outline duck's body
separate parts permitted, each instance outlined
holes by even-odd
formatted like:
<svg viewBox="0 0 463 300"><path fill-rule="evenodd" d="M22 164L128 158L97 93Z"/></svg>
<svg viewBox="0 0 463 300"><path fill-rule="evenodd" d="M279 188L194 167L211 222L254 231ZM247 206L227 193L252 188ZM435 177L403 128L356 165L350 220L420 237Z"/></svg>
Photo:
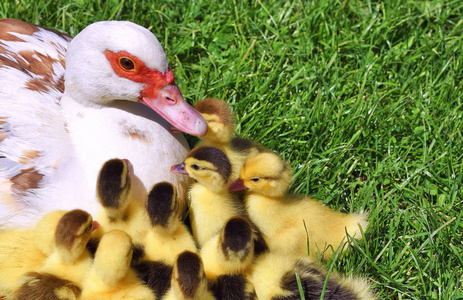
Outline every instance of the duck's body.
<svg viewBox="0 0 463 300"><path fill-rule="evenodd" d="M292 175L290 166L274 153L266 152L248 159L241 170L239 179L230 185L231 189L247 189L245 200L247 212L251 220L260 230L271 251L287 255L322 255L327 258L337 251L344 251L343 245L349 240L345 232L352 237L361 238L363 231L367 226L367 214L357 213L346 214L335 211L316 200L306 197L292 195L287 192L291 181Z"/></svg>
<svg viewBox="0 0 463 300"><path fill-rule="evenodd" d="M183 158L189 149L181 133L173 134L166 119L179 130L202 136L206 129L205 122L196 111L186 104L174 82L173 74L168 67L164 51L158 41L148 30L129 22L116 21L98 22L89 26L71 41L71 37L17 20L5 19L0 21L1 40L0 45L0 156L0 227L10 227L34 223L42 215L51 210L80 208L95 214L98 208L95 193L98 172L105 161L117 157L130 159L137 172L133 190L136 195L144 195L154 183L165 180L172 182L179 188L179 194L183 196L187 187L187 178L169 173L169 167Z"/></svg>
<svg viewBox="0 0 463 300"><path fill-rule="evenodd" d="M296 273L297 272L305 299L320 299L321 295L324 294L324 299L343 300L371 300L375 299L366 280L354 277L342 277L334 272L329 274L320 263L314 261L311 257L283 256L279 254L269 252L262 255L255 261L252 272L249 277L255 288L258 299L301 299L299 287L297 282Z"/></svg>

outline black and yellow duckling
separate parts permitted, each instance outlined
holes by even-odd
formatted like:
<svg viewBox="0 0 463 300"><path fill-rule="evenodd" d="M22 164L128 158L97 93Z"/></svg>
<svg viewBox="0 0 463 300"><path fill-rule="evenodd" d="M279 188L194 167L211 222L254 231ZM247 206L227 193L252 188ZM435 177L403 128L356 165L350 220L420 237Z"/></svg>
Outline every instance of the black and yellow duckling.
<svg viewBox="0 0 463 300"><path fill-rule="evenodd" d="M180 220L179 204L176 189L171 183L165 182L161 182L154 185L149 194L146 204L146 208L150 221L144 242L144 255L141 261L135 264L135 268L143 280L155 293L158 299L162 298L170 287L172 269L177 255L185 251L196 252L196 245L194 240L188 229Z"/></svg>
<svg viewBox="0 0 463 300"><path fill-rule="evenodd" d="M123 231L117 230L112 230L103 235L96 251L93 264L85 280L82 285L82 294L80 299L85 300L98 300L102 299L111 300L125 299L142 300L152 300L156 299L151 289L144 285L136 275L134 271L130 269L130 265L132 257L132 240L130 236Z"/></svg>
<svg viewBox="0 0 463 300"><path fill-rule="evenodd" d="M51 254L53 247L54 233L57 225L62 216L68 211L52 211L44 215L39 221L34 228L30 228L19 230L0 230L0 295L9 295L19 288L22 283L19 282L20 277L29 272L33 272L41 268L47 257Z"/></svg>
<svg viewBox="0 0 463 300"><path fill-rule="evenodd" d="M351 237L362 238L362 230L367 229L367 214L357 213L346 214L335 211L316 200L306 197L288 194L288 189L292 179L292 172L290 166L281 157L274 153L266 152L250 158L244 164L240 172L240 178L230 185L230 190L247 189L245 200L247 212L250 218L262 233L270 251L277 251L284 254L291 255L323 254L325 258L329 258L339 247L343 247L347 240L346 231Z"/></svg>
<svg viewBox="0 0 463 300"><path fill-rule="evenodd" d="M256 299L256 295L253 285L246 278L246 274L249 270L252 264L254 257L254 232L252 227L247 219L238 216L229 219L223 228L220 234L208 241L203 247L200 252L202 258L207 279L210 281L212 291L217 299Z"/></svg>
<svg viewBox="0 0 463 300"><path fill-rule="evenodd" d="M200 257L197 253L189 251L184 251L176 257L172 274L171 284L171 288L163 299L168 300L191 300L195 299L208 300L214 300L215 298L209 290L208 287L208 283L204 271L203 264Z"/></svg>
<svg viewBox="0 0 463 300"><path fill-rule="evenodd" d="M373 300L375 298L367 281L362 278L352 277L343 277L334 272L329 274L321 264L312 258L307 256L303 257L284 256L280 254L268 252L260 256L254 263L252 272L248 279L254 284L258 299L301 299L296 273L298 275L305 299L321 299L321 294L325 295L323 299L340 300Z"/></svg>
<svg viewBox="0 0 463 300"><path fill-rule="evenodd" d="M19 299L77 299L80 294L81 285L91 266L91 260L90 253L86 250L86 246L94 227L94 223L91 215L84 211L76 209L64 214L60 219L54 232L54 243L50 255L47 257L42 266L37 272L27 273L20 279L21 286L15 293L15 297Z"/></svg>
<svg viewBox="0 0 463 300"><path fill-rule="evenodd" d="M193 234L200 248L210 239L219 233L229 218L244 214L244 208L237 198L228 191L228 185L232 167L229 160L223 151L215 147L210 147L206 146L195 148L189 152L183 163L171 167L171 171L177 173L186 174L197 181L192 184L189 192L190 206L189 215Z"/></svg>
<svg viewBox="0 0 463 300"><path fill-rule="evenodd" d="M97 196L102 208L98 213L97 218L100 224L100 228L93 234L97 237L101 237L106 232L116 229L127 232L131 237L134 244L138 246L142 244L147 230L148 219L145 210L145 198L141 199L134 197L131 193L132 180L131 176L133 172L131 163L126 159L112 159L105 162L100 171L97 183Z"/></svg>
<svg viewBox="0 0 463 300"><path fill-rule="evenodd" d="M263 146L256 142L250 140L234 137L235 133L235 116L229 105L225 101L212 98L208 98L199 101L193 105L199 111L206 121L208 129L206 134L197 145L197 147L204 146L210 146L217 147L225 153L229 159L232 166L232 171L230 178L234 181L239 175L239 171L247 158L254 156L261 152L268 151Z"/></svg>

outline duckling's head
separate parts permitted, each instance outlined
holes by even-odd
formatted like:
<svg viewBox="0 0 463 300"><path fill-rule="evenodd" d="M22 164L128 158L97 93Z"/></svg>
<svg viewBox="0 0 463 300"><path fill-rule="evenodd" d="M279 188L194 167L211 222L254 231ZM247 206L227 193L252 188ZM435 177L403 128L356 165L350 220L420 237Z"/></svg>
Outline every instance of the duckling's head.
<svg viewBox="0 0 463 300"><path fill-rule="evenodd" d="M57 225L60 220L68 211L64 210L55 210L44 215L38 222L35 227L35 232L34 237L35 241L35 245L44 255L48 256L52 253L54 245L54 235Z"/></svg>
<svg viewBox="0 0 463 300"><path fill-rule="evenodd" d="M289 164L284 161L280 156L272 152L264 152L248 159L246 161L241 169L239 178L228 187L232 191L246 189L253 193L271 197L280 197L286 194L292 179L292 171Z"/></svg>
<svg viewBox="0 0 463 300"><path fill-rule="evenodd" d="M63 261L69 263L73 262L81 256L84 251L93 230L94 223L91 215L83 210L76 209L70 211L63 215L63 216L59 221L56 228L54 237L55 243L55 249Z"/></svg>
<svg viewBox="0 0 463 300"><path fill-rule="evenodd" d="M171 167L171 171L175 173L187 174L201 184L211 190L221 190L226 188L231 174L232 167L230 161L223 151L215 147L206 146L195 148L189 152L183 163Z"/></svg>
<svg viewBox="0 0 463 300"><path fill-rule="evenodd" d="M111 230L103 235L95 254L94 262L94 266L96 273L102 281L111 286L116 286L119 281L126 276L129 269L133 251L131 237L126 232L119 230Z"/></svg>
<svg viewBox="0 0 463 300"><path fill-rule="evenodd" d="M185 251L178 255L174 265L172 276L172 287L180 293L182 299L199 299L199 297L207 288L207 282L202 261L199 255L190 251Z"/></svg>
<svg viewBox="0 0 463 300"><path fill-rule="evenodd" d="M219 249L217 249L222 266L226 269L228 274L238 273L244 271L250 264L254 256L254 235L253 230L249 221L242 217L239 216L230 218L224 226L219 237Z"/></svg>
<svg viewBox="0 0 463 300"><path fill-rule="evenodd" d="M194 104L195 109L201 113L207 123L207 132L203 139L218 143L226 143L230 142L234 133L235 121L235 117L231 109L225 101L217 99L211 98L201 100Z"/></svg>
<svg viewBox="0 0 463 300"><path fill-rule="evenodd" d="M161 182L154 185L149 194L146 204L147 211L151 222L151 226L158 226L166 228L171 228L173 223L177 220L179 207L177 199L177 194L176 189L172 183L166 182Z"/></svg>
<svg viewBox="0 0 463 300"><path fill-rule="evenodd" d="M100 203L105 209L109 217L119 219L127 207L129 194L131 185L130 172L131 165L129 161L125 159L110 159L102 167L99 174L97 184L97 195Z"/></svg>

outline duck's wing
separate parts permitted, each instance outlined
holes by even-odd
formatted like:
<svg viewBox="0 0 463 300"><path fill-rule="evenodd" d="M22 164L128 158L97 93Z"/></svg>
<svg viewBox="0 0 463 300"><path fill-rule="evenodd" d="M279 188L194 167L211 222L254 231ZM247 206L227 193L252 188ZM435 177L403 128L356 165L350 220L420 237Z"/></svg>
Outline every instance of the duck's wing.
<svg viewBox="0 0 463 300"><path fill-rule="evenodd" d="M67 157L73 150L71 143L61 111L59 102L64 88L64 58L71 36L13 19L2 19L0 23L0 227L17 214L23 214L22 210L28 210L33 213L34 207L42 205L40 195L47 185L56 175L61 164L66 163Z"/></svg>

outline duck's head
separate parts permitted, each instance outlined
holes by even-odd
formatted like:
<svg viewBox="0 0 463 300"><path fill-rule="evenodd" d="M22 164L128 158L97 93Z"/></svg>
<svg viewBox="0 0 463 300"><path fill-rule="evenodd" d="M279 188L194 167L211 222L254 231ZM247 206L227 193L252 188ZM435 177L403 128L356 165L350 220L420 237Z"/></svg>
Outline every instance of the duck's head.
<svg viewBox="0 0 463 300"><path fill-rule="evenodd" d="M221 190L227 186L231 173L231 164L228 158L223 151L215 147L207 146L195 148L188 153L183 163L178 164L171 167L171 172L188 175L204 186L211 190Z"/></svg>
<svg viewBox="0 0 463 300"><path fill-rule="evenodd" d="M233 136L235 128L235 117L231 109L225 101L217 99L212 98L208 98L199 101L194 104L194 108L203 116L207 123L207 132L203 139L218 143L229 143Z"/></svg>
<svg viewBox="0 0 463 300"><path fill-rule="evenodd" d="M104 234L99 243L96 253L95 252L94 265L95 271L102 281L111 286L115 286L128 272L133 252L131 237L126 232L119 230L113 230Z"/></svg>
<svg viewBox="0 0 463 300"><path fill-rule="evenodd" d="M253 193L271 197L280 197L286 194L292 179L292 171L288 163L285 162L281 157L274 153L270 152L264 152L248 159L246 161L241 169L239 178L229 186L229 190L233 191L246 189Z"/></svg>
<svg viewBox="0 0 463 300"><path fill-rule="evenodd" d="M64 262L72 263L82 255L89 240L92 232L95 229L92 217L89 213L79 209L75 209L70 211L63 215L63 216L58 223L56 228L54 237L55 243L55 249L59 254L59 255Z"/></svg>
<svg viewBox="0 0 463 300"><path fill-rule="evenodd" d="M149 194L146 204L147 211L151 222L152 226L158 226L166 228L171 228L173 223L178 219L178 205L176 189L171 183L167 182L161 182L154 185Z"/></svg>
<svg viewBox="0 0 463 300"><path fill-rule="evenodd" d="M99 202L104 208L110 218L118 219L122 217L128 205L129 201L128 197L129 197L131 186L131 182L130 173L133 172L131 164L127 159L112 159L105 162L100 171L97 182L97 194Z"/></svg>
<svg viewBox="0 0 463 300"><path fill-rule="evenodd" d="M197 136L202 136L206 133L207 125L204 119L194 108L187 104L178 88L174 82L174 76L169 66L163 49L156 37L148 30L131 22L121 21L103 21L91 24L78 34L70 43L66 58L65 94L85 105L95 107L104 106L115 100L124 100L143 103L155 111L178 130Z"/></svg>

